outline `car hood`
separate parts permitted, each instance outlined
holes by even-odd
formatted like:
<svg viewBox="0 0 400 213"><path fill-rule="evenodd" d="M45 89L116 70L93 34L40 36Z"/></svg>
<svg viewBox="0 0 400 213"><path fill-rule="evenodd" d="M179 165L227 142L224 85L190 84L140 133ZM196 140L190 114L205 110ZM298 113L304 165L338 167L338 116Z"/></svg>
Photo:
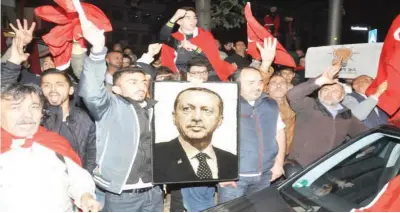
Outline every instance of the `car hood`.
<svg viewBox="0 0 400 213"><path fill-rule="evenodd" d="M205 212L292 212L294 211L281 196L277 188L273 187L269 187L259 191L252 194L246 195L240 198L224 203L209 209L205 210Z"/></svg>

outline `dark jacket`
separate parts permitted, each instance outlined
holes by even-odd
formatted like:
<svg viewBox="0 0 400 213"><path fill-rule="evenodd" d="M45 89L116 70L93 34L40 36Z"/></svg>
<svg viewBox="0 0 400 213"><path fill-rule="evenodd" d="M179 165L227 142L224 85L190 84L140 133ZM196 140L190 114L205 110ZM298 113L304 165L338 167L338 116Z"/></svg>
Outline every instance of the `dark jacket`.
<svg viewBox="0 0 400 213"><path fill-rule="evenodd" d="M92 174L96 166L96 131L95 124L86 112L79 108L71 106L69 115L66 119L66 122L62 122L63 114L61 107L47 106L46 108L45 115L42 121L42 125L46 128L51 131L56 132L63 136L67 138L71 145L80 157L82 162L83 167Z"/></svg>
<svg viewBox="0 0 400 213"><path fill-rule="evenodd" d="M155 144L153 156L153 183L165 183L199 181L200 180L194 171L186 154L177 137L171 141L168 142ZM217 158L218 172L219 180L230 180L237 179L238 175L238 157L226 151L213 147Z"/></svg>
<svg viewBox="0 0 400 213"><path fill-rule="evenodd" d="M254 106L252 106L241 96L239 101L240 105L240 123L239 127L240 135L240 174L256 174L270 171L274 164L276 156L279 150L276 140L277 124L279 113L279 109L276 101L270 98L264 93L255 101Z"/></svg>
<svg viewBox="0 0 400 213"><path fill-rule="evenodd" d="M91 174L95 166L96 149L95 134L95 127L94 123L90 118L87 113L80 109L72 106L70 110L70 114L67 118L68 128L70 132L61 131L63 114L61 107L55 107L45 106L45 110L46 112L42 120L42 125L49 130L57 132L68 139L71 145L79 155L85 169L87 169ZM1 75L1 84L9 84L17 82L20 74L21 66L8 62L2 64ZM24 81L20 83L33 83L35 82Z"/></svg>
<svg viewBox="0 0 400 213"><path fill-rule="evenodd" d="M224 60L232 64L235 63L238 67L239 68L247 67L250 66L251 62L252 62L252 58L248 55L247 55L244 57L241 56L236 53L232 55L231 55Z"/></svg>
<svg viewBox="0 0 400 213"><path fill-rule="evenodd" d="M335 118L332 115L324 105L317 99L307 97L320 87L315 83L315 79L310 79L310 80L295 87L288 92L288 99L292 108L296 113L295 134L291 152L289 158L293 159L300 163L302 166L306 166L324 155L344 142L346 136L354 137L367 129L365 125L352 115L351 111L345 107L339 111Z"/></svg>
<svg viewBox="0 0 400 213"><path fill-rule="evenodd" d="M177 40L173 37L171 35L174 27L175 26L170 24L172 23L166 23L162 28L160 32L160 38L161 42L165 43L169 46L175 49L176 53L176 58L175 63L178 69L181 71L187 72L187 62L191 59L197 56L206 57L203 51L199 52L195 51L189 51L181 47L179 47L181 42ZM186 39L188 40L194 37L192 36L194 35L186 35Z"/></svg>

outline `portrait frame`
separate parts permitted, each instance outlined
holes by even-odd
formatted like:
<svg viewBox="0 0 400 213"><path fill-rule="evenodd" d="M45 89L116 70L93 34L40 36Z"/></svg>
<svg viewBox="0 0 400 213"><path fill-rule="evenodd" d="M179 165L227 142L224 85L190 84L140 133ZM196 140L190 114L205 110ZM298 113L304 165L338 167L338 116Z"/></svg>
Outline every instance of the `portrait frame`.
<svg viewBox="0 0 400 213"><path fill-rule="evenodd" d="M153 180L153 184L170 184L219 182L239 180L239 154L240 150L239 138L240 101L240 91L239 84L235 82L206 82L198 84L194 84L186 81L156 81L152 83L152 96L157 102L154 109L152 124L152 158ZM179 132L173 121L174 102L178 94L186 89L195 87L200 88L205 88L214 92L220 96L223 102L223 117L222 124L213 132L211 144L216 154L218 173L218 178L214 178L214 168L213 172L213 179L198 179L193 177L196 173L189 157L182 154L183 147L176 144L183 143L178 140ZM162 152L155 150L160 150L157 145L163 143L164 145L169 142L173 142L177 148L172 150L180 150L178 155L174 155L176 152L164 151L170 149L162 149ZM168 178L171 174L179 176L183 173L181 178ZM233 164L226 164L227 158L234 160ZM227 168L221 168L225 165L234 165ZM229 155L219 154L221 150ZM182 164L182 170L178 169L181 166L178 164ZM167 158L171 156L172 161ZM161 169L166 171L160 172ZM228 143L225 141L232 141ZM175 159L172 155L177 157ZM224 171L229 170L229 172Z"/></svg>

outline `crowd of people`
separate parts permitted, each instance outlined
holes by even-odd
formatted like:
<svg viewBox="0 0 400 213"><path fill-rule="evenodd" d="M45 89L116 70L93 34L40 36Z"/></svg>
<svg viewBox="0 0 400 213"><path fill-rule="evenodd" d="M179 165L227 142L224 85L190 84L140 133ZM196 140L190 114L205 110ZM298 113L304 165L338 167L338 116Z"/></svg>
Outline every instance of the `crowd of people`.
<svg viewBox="0 0 400 213"><path fill-rule="evenodd" d="M72 51L71 68L61 71L56 68L51 56L43 57L41 76L34 75L21 65L29 56L24 47L32 41L35 25L17 20L17 26L10 25L15 33L10 47L2 57L1 86L0 211L26 211L37 210L72 211L78 208L84 211L154 211L164 211L165 193L171 194L170 211L200 211L265 188L284 176L284 164L287 159L295 160L302 166L306 166L349 139L368 129L388 122L388 117L377 105L379 98L389 86L384 82L375 94L367 97L365 91L372 82L372 77L360 76L347 85L353 88L351 93L345 92L344 83L340 83L337 76L341 68L341 61L328 67L318 78L304 79L305 60L303 52L298 52L298 67L285 67L274 64L277 42L276 37L265 38L263 45L257 45L262 61L253 60L246 52L246 41L240 40L222 45L214 39L205 41L201 39L213 38L210 32L197 27L197 18L194 8L182 8L162 27L160 34L161 43L149 44L147 52L137 59L132 50L115 43L111 49L106 48L104 31L80 15L83 36L90 45L86 52L75 43ZM239 115L239 180L223 182L207 182L158 185L152 183L152 121L157 100L151 99L152 81L188 81L198 86L205 82L232 81L240 85ZM212 173L203 157L203 161L199 158L200 167ZM178 32L172 33L174 25L179 25ZM221 67L232 71L222 74ZM173 51L174 58L169 58L169 50ZM204 174L197 173L201 179Z"/></svg>

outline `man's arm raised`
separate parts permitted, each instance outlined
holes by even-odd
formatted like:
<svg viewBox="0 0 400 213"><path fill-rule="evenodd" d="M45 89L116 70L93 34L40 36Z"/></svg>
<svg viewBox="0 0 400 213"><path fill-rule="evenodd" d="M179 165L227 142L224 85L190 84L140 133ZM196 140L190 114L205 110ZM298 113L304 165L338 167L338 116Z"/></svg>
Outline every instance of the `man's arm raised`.
<svg viewBox="0 0 400 213"><path fill-rule="evenodd" d="M163 42L167 42L170 38L170 36L172 32L173 28L176 23L180 18L184 17L187 11L182 9L178 9L174 15L162 28L160 32L160 41Z"/></svg>
<svg viewBox="0 0 400 213"><path fill-rule="evenodd" d="M105 58L107 52L107 48L105 46L105 40L104 31L99 29L91 22L84 18L80 17L81 24L84 38L93 46L88 57L86 57L84 64L84 69L81 75L80 83L80 87L79 94L83 99L92 116L97 120L100 120L102 116L106 113L110 106L111 99L111 95L106 89L104 84L106 69L107 69L106 65Z"/></svg>

